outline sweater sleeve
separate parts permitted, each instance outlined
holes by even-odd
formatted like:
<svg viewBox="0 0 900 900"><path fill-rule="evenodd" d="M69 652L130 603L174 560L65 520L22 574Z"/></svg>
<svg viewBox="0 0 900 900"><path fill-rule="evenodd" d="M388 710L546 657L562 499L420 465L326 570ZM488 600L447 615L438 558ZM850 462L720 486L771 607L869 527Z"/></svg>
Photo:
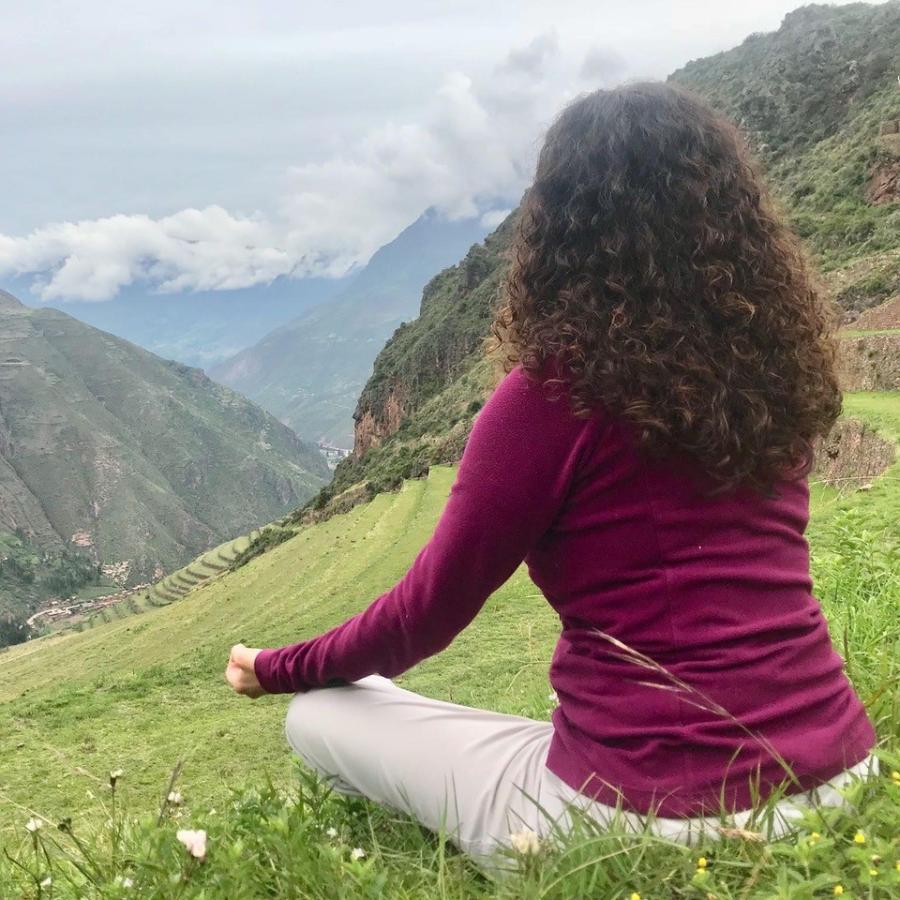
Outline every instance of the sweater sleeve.
<svg viewBox="0 0 900 900"><path fill-rule="evenodd" d="M573 416L564 390L556 397L517 367L503 379L476 418L447 502L433 533L403 578L361 612L322 635L279 649L264 649L256 656L255 671L262 687L269 693L283 693L354 681L374 672L391 678L443 649L471 622L490 595L509 578L551 524L566 498L581 451L591 432L590 420Z"/></svg>

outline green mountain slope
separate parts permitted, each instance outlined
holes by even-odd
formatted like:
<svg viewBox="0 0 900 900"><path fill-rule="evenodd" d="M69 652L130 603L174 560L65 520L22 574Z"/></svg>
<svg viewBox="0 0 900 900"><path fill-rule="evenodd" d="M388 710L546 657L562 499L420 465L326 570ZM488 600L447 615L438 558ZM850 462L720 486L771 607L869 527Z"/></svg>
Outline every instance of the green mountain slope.
<svg viewBox="0 0 900 900"><path fill-rule="evenodd" d="M286 698L267 698L254 704L231 695L221 679L228 648L235 641L274 646L319 633L356 613L401 576L429 536L445 502L454 470L435 466L427 479L408 480L402 488L309 528L241 568L199 586L179 602L86 630L41 638L0 653L0 823L22 823L23 807L57 819L102 814L107 798L92 778L104 783L107 771L122 767L128 797L153 804L176 761L185 759L182 790L191 803L224 801L229 785L271 776L282 784L292 767L280 727ZM851 671L893 753L900 738L898 710L883 685L899 675L900 627L894 614L900 585L891 564L900 549L895 517L900 508L900 460L867 491L816 490L810 534L818 594L826 604L834 634L852 648ZM434 696L518 714L547 718L547 667L558 633L558 619L530 582L523 568L490 599L476 621L446 650L399 677L398 683ZM886 438L900 442L900 394L851 395L849 411L872 423Z"/></svg>
<svg viewBox="0 0 900 900"><path fill-rule="evenodd" d="M306 438L332 442L348 448L352 440L352 412L361 389L384 342L403 320L414 317L424 283L439 269L460 256L486 233L476 218L449 223L430 210L372 257L368 264L338 296L278 328L251 347L210 371L211 376L254 400Z"/></svg>
<svg viewBox="0 0 900 900"><path fill-rule="evenodd" d="M29 309L7 294L0 294L0 533L16 535L37 550L54 554L75 550L103 566L120 583L136 583L178 566L204 549L280 515L311 495L328 478L328 469L319 453L266 413L233 392L210 381L201 371L159 358L127 342L91 328L58 311Z"/></svg>
<svg viewBox="0 0 900 900"><path fill-rule="evenodd" d="M900 119L900 89L896 80L900 66L900 4L895 0L880 5L806 6L787 15L777 33L752 35L735 49L690 63L671 75L672 80L693 89L739 122L749 133L789 211L794 224L826 271L848 264L853 259L897 248L900 229L897 185L877 201L871 190L882 175L900 170L900 139L880 134L883 127ZM869 290L869 306L889 295ZM900 289L900 265L892 269L895 291Z"/></svg>
<svg viewBox="0 0 900 900"><path fill-rule="evenodd" d="M789 14L777 32L752 36L737 48L685 66L671 77L701 94L749 130L766 167L768 178L793 224L804 237L837 300L847 311L848 319L900 291L900 193L873 201L870 185L895 167L900 173L900 134L881 135L884 123L900 125L900 94L895 77L900 68L900 2L880 5L809 6ZM474 247L462 262L441 272L426 286L419 317L398 330L380 353L356 408L355 455L338 466L334 481L317 501L320 506L355 483L370 482L376 489L426 469L429 464L457 459L474 415L489 390L493 377L477 339L487 335L492 303L506 267L515 212L481 245Z"/></svg>

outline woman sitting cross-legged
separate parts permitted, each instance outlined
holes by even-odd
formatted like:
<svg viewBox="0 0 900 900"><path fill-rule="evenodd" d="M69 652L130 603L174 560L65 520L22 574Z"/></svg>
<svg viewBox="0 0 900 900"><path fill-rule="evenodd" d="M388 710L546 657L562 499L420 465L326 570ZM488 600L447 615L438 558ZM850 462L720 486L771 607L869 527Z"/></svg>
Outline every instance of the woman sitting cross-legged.
<svg viewBox="0 0 900 900"><path fill-rule="evenodd" d="M771 205L738 131L695 97L670 85L648 83L592 92L571 102L550 127L520 212L510 268L493 329L507 372L476 419L441 520L404 577L363 611L323 635L278 649L233 648L227 678L241 694L290 693L286 735L296 754L342 789L408 812L429 828L445 828L460 847L482 861L524 828L543 836L564 825L574 804L603 824L619 806L625 820L685 842L722 820L743 824L756 803L771 797L772 834L785 834L803 806L841 803L841 785L874 769L874 729L846 676L812 589L806 529L813 447L841 410L830 327L797 244ZM524 560L534 582L560 617L561 631L548 674L560 702L549 723L445 702L407 691L389 680L449 645Z"/></svg>

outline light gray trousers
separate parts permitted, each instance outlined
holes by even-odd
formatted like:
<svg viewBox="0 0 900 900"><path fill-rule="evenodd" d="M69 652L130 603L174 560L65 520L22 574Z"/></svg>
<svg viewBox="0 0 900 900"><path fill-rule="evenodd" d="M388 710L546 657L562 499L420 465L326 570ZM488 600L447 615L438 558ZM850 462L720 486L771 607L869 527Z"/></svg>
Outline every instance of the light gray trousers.
<svg viewBox="0 0 900 900"><path fill-rule="evenodd" d="M363 796L409 814L432 831L440 831L485 868L493 868L497 849L533 839L566 832L572 827L572 808L577 807L604 826L616 818L616 826L654 833L684 843L692 843L702 835L717 838L719 826L745 827L752 812L738 813L725 822L719 817L687 819L646 818L589 800L544 766L553 730L553 724L428 698L403 688L376 674L344 686L314 689L294 696L288 708L285 730L289 744L304 762L329 780L338 792ZM816 790L779 799L769 837L782 836L811 804L838 805L844 802L840 789L850 780L877 772L877 761L871 757Z"/></svg>

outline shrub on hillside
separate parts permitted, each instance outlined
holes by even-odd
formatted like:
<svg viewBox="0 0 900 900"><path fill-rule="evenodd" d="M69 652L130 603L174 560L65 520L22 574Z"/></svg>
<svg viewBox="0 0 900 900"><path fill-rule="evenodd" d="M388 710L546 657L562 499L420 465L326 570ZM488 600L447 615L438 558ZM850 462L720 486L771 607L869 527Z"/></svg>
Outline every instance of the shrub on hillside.
<svg viewBox="0 0 900 900"><path fill-rule="evenodd" d="M24 619L15 617L11 613L4 616L0 617L0 648L17 644L26 641L30 635L30 631L29 627Z"/></svg>

